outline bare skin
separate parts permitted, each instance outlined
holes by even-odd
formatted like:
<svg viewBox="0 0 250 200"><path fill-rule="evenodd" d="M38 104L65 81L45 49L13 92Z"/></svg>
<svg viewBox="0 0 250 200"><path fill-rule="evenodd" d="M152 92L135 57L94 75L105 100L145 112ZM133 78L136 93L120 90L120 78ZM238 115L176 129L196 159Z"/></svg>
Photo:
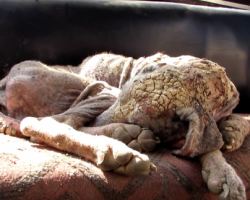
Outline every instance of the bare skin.
<svg viewBox="0 0 250 200"><path fill-rule="evenodd" d="M135 77L124 86L118 99L109 109L97 117L93 125L101 125L120 122L138 124L151 130L160 138L162 142L172 142L181 138L185 139L185 142L181 149L173 151L174 154L182 156L200 156L202 165L205 171L209 171L209 175L205 176L203 172L204 180L208 183L210 191L220 195L221 199L245 199L245 194L243 184L231 166L226 163L219 150L231 151L240 147L244 137L249 133L249 124L240 116L231 114L233 110L238 103L239 95L234 85L228 78L223 68L212 62L189 57L181 57L179 63L177 61L175 66L171 65L156 66L145 69L141 76ZM186 132L179 132L185 129L184 121L190 122Z"/></svg>
<svg viewBox="0 0 250 200"><path fill-rule="evenodd" d="M184 133L183 137L186 136L186 145L176 154L193 157L222 147L223 143L222 136L218 130L216 122L220 120L225 116L229 116L238 103L239 99L239 95L236 88L228 78L223 68L216 64L204 59L199 59L188 56L184 56L179 58L175 58L176 65L171 65L165 64L150 66L144 69L141 74L133 78L125 84L117 101L106 111L96 118L93 126L120 122L138 124L151 130L160 137L161 141L168 142L174 139L173 137L178 136L177 132L186 128L182 122L186 121L190 123L189 127L188 134ZM199 146L207 143L210 142L210 146ZM243 129L244 134L248 129ZM221 124L221 130L224 124ZM209 133L209 137L205 136ZM241 119L238 121L245 121Z"/></svg>
<svg viewBox="0 0 250 200"><path fill-rule="evenodd" d="M101 54L85 60L82 65L77 68L61 68L57 66L49 67L38 62L30 61L14 66L7 78L1 81L0 86L5 92L1 104L5 109L5 113L11 117L22 121L20 131L11 124L5 127L3 132L21 134L37 138L56 148L78 154L92 161L103 170L113 170L119 173L130 175L143 175L148 174L150 170L155 170L155 166L149 161L148 157L133 150L115 140L91 136L76 131L75 128L86 133L110 136L123 142L130 147L140 151L151 151L159 141L170 143L185 139L185 142L181 149L173 151L176 155L195 157L200 156L203 169L211 174L219 174L219 176L203 175L204 179L209 185L209 190L227 199L245 199L244 185L231 166L226 163L219 150L221 148L230 151L239 148L249 130L249 125L244 119L238 116L230 115L237 104L239 100L238 92L226 75L223 68L210 61L187 56L172 58L162 54L157 54L151 57L135 60L121 56ZM3 117L3 124L8 122L8 118ZM26 116L39 117L45 117L37 119ZM120 96L118 90L123 86ZM216 159L221 160L218 166ZM238 121L242 125L237 127ZM90 125L99 127L85 127ZM10 127L16 131L9 131ZM97 142L90 143L90 139ZM48 128L45 124L51 124ZM94 81L105 81L105 83Z"/></svg>

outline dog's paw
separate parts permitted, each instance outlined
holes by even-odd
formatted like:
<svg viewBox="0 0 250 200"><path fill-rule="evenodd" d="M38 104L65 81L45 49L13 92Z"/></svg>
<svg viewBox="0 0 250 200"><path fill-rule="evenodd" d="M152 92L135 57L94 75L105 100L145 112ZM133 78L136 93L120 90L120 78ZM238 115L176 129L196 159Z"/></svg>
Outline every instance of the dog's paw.
<svg viewBox="0 0 250 200"><path fill-rule="evenodd" d="M245 188L242 181L238 175L236 173L232 166L230 165L223 159L220 160L219 157L217 159L212 161L213 160L205 161L207 162L204 166L203 164L202 175L204 180L207 184L208 188L212 193L217 194L219 195L220 199L221 200L244 200L246 199Z"/></svg>
<svg viewBox="0 0 250 200"><path fill-rule="evenodd" d="M108 138L104 136L99 136L98 140L102 141L102 144L100 146L96 146L97 164L97 166L103 170L104 171L108 171L113 170L117 173L125 175L145 175L149 174L150 171L156 171L156 168L154 164L150 162L150 161L147 155L144 155L130 148L123 143L119 141Z"/></svg>
<svg viewBox="0 0 250 200"><path fill-rule="evenodd" d="M0 112L0 133L3 133L7 135L18 137L25 137L21 134L20 129L20 121L18 120L5 115L4 114Z"/></svg>
<svg viewBox="0 0 250 200"><path fill-rule="evenodd" d="M143 128L139 127L141 126L130 124L122 124L115 129L111 136L111 137L120 141L126 144L131 148L140 152L144 151L148 152L153 150L155 148L156 144L160 143L160 141L158 137L151 131L147 129Z"/></svg>
<svg viewBox="0 0 250 200"><path fill-rule="evenodd" d="M222 135L224 143L225 143L222 148L223 151L232 151L238 149L242 144L246 135L249 133L249 124L247 120L240 116L235 114L232 114L222 119L219 124L219 129Z"/></svg>

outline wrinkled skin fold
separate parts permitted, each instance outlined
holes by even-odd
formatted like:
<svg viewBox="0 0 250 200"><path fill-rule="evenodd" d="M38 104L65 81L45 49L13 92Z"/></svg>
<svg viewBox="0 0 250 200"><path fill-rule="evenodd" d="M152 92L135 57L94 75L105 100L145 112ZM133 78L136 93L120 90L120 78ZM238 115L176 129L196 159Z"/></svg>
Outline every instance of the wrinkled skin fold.
<svg viewBox="0 0 250 200"><path fill-rule="evenodd" d="M220 195L220 199L245 199L245 190L242 182L232 167L224 159L220 150L231 151L240 147L249 130L249 123L241 117L231 113L239 101L239 95L236 88L227 76L224 68L206 59L200 59L190 56L183 56L175 58L159 53L149 57L136 59L110 54L99 54L85 59L79 67L65 66L49 66L36 61L26 61L13 66L10 72L0 83L1 92L0 103L2 110L0 125L1 132L10 135L22 137L30 137L32 141L45 143L58 149L77 154L93 162L104 171L112 170L118 173L126 175L146 175L151 171L156 171L156 167L147 156L138 152L153 150L158 143L174 144L183 141L178 149L172 151L177 156L199 157L203 168L202 175L210 191Z"/></svg>

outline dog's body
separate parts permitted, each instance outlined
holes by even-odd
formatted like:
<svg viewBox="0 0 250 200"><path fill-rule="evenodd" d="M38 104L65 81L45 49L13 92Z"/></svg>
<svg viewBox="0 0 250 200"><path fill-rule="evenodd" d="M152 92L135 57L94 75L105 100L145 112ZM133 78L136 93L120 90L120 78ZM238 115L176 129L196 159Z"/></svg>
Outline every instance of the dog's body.
<svg viewBox="0 0 250 200"><path fill-rule="evenodd" d="M203 176L212 192L224 195L230 199L245 199L243 184L231 166L227 164L219 149L233 150L239 148L249 129L247 122L237 115L231 115L233 108L237 105L239 98L238 92L221 67L210 61L199 59L189 56L174 58L159 53L151 57L136 59L110 54L100 54L88 58L78 67L47 66L39 62L33 61L26 61L14 66L8 75L0 83L1 90L0 102L3 112L9 117L2 115L2 132L19 136L23 135L35 137L54 147L78 154L92 161L104 170L112 170L124 174L148 174L150 170L155 170L155 166L149 161L148 157L129 148L120 142L102 136L96 137L76 131L77 129L88 133L110 136L122 141L130 147L140 151L144 150L151 151L159 141L171 142L186 138L183 148L173 153L184 156L199 156L203 167ZM21 128L16 120L21 120ZM29 117L43 117L38 119ZM102 126L100 127L88 127L87 126ZM183 121L189 121L188 125Z"/></svg>

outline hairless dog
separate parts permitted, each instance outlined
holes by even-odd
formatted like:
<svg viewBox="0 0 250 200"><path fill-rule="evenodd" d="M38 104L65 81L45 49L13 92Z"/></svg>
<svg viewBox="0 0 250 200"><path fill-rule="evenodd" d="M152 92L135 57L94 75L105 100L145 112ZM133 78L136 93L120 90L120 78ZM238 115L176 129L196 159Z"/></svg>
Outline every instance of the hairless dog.
<svg viewBox="0 0 250 200"><path fill-rule="evenodd" d="M79 67L65 66L49 66L37 61L25 61L14 66L9 73L0 83L1 92L0 101L2 110L0 125L1 132L10 135L22 137L29 137L36 142L43 142L58 149L74 153L92 161L103 170L112 170L123 175L146 175L151 171L155 171L156 167L142 151L150 151L154 149L157 143L174 144L179 144L180 148L173 151L174 155L193 157L198 156L203 167L202 175L210 191L216 194L220 194L220 199L245 199L245 189L243 183L234 170L224 159L221 151L231 151L240 147L249 130L249 123L241 117L231 113L239 101L239 95L236 88L226 75L225 69L217 64L205 59L201 59L190 56L184 56L173 58L161 53L148 57L136 59L113 54L103 53L86 58Z"/></svg>

